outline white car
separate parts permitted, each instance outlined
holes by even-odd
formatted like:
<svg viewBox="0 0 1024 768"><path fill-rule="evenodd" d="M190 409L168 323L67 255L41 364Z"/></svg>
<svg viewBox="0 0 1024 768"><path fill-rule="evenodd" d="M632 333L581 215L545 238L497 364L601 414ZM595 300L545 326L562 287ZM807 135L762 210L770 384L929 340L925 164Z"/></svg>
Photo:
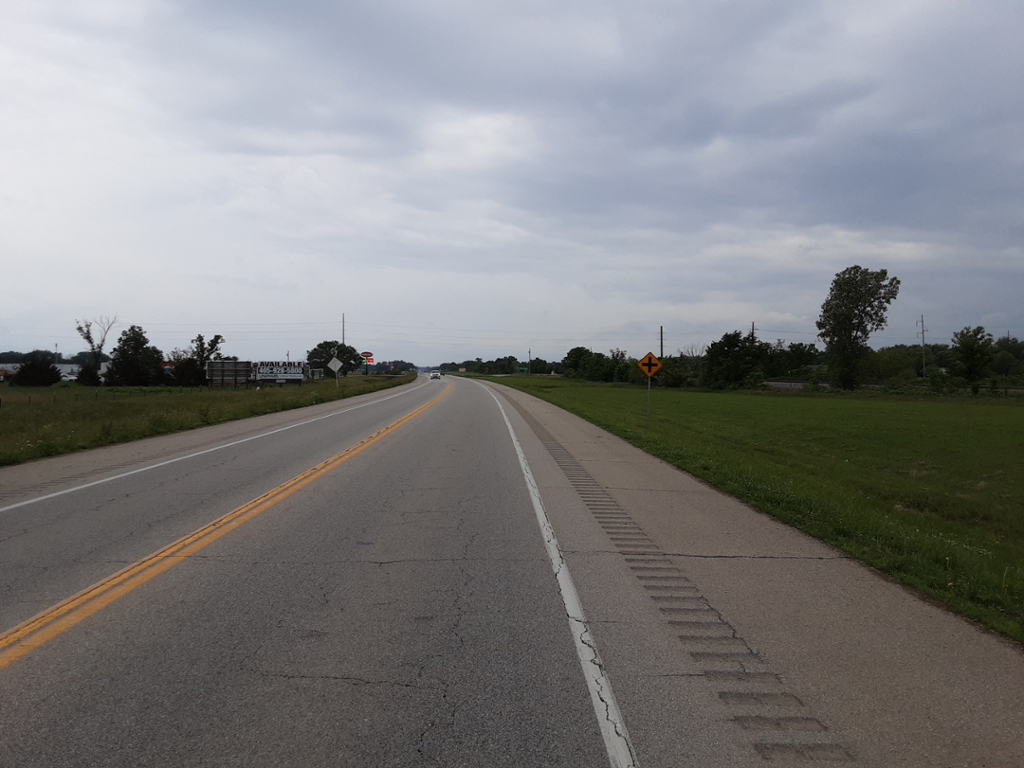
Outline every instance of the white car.
<svg viewBox="0 0 1024 768"><path fill-rule="evenodd" d="M440 370L436 369L430 371L430 379L440 379L442 374L441 374Z"/></svg>

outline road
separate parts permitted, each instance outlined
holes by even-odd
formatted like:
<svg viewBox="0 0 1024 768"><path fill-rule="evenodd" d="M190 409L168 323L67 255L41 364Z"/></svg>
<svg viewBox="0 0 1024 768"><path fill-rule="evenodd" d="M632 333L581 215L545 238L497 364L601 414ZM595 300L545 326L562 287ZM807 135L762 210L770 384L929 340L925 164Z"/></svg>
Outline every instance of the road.
<svg viewBox="0 0 1024 768"><path fill-rule="evenodd" d="M1018 648L920 600L844 556L714 491L587 423L520 393L470 380L421 380L409 387L331 404L0 470L0 696L0 766L751 766L773 764L1019 768L1024 764L1024 656Z"/></svg>

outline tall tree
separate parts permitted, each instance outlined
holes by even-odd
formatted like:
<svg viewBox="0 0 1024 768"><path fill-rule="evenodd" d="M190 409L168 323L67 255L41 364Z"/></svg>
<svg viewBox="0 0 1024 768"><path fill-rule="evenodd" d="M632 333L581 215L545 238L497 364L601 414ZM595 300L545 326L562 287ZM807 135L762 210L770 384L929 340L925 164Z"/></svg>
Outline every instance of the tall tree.
<svg viewBox="0 0 1024 768"><path fill-rule="evenodd" d="M205 364L211 360L217 360L221 359L220 349L225 340L221 335L216 334L207 342L202 334L200 334L192 340L192 355L197 361L201 369L205 370Z"/></svg>
<svg viewBox="0 0 1024 768"><path fill-rule="evenodd" d="M99 386L100 382L99 371L104 358L103 351L108 334L117 322L117 317L110 318L102 316L91 320L76 321L76 329L86 342L92 359L81 366L78 377L78 382L83 385L94 386Z"/></svg>
<svg viewBox="0 0 1024 768"><path fill-rule="evenodd" d="M587 347L578 346L569 350L561 362L566 376L570 378L583 378L585 373L585 369L593 354Z"/></svg>
<svg viewBox="0 0 1024 768"><path fill-rule="evenodd" d="M353 346L334 340L324 340L307 353L306 360L311 369L320 368L325 370L325 375L329 374L330 370L328 365L332 359L337 358L341 364L339 371L343 377L363 364L363 359Z"/></svg>
<svg viewBox="0 0 1024 768"><path fill-rule="evenodd" d="M760 384L764 381L766 364L774 347L770 343L760 341L752 331L745 335L739 330L724 334L721 339L710 344L706 349L704 366L701 379L704 386L720 389L730 387L751 386Z"/></svg>
<svg viewBox="0 0 1024 768"><path fill-rule="evenodd" d="M981 378L986 374L988 366L994 357L993 349L994 343L993 336L982 327L978 326L973 328L967 327L953 334L952 341L952 348L957 360L957 373L972 382Z"/></svg>
<svg viewBox="0 0 1024 768"><path fill-rule="evenodd" d="M171 358L174 363L174 378L176 383L182 386L202 386L207 384L206 365L209 361L223 359L219 349L224 342L224 338L217 333L207 342L204 335L200 334L192 340L192 346L187 350L175 350L171 354Z"/></svg>
<svg viewBox="0 0 1024 768"><path fill-rule="evenodd" d="M1001 375L1017 375L1024 372L1024 343L1008 334L996 340L993 351L995 355L991 366L994 372Z"/></svg>
<svg viewBox="0 0 1024 768"><path fill-rule="evenodd" d="M552 365L542 358L534 357L529 362L530 374L549 374L552 370Z"/></svg>
<svg viewBox="0 0 1024 768"><path fill-rule="evenodd" d="M111 363L106 375L107 384L118 386L152 386L160 383L163 377L161 366L163 354L159 349L151 345L142 328L132 325L122 333L111 353Z"/></svg>
<svg viewBox="0 0 1024 768"><path fill-rule="evenodd" d="M832 385L844 389L854 389L858 382L858 365L868 348L867 343L870 334L886 326L888 305L898 296L900 281L897 277L888 278L887 270L872 271L855 265L837 274L832 283L829 295L822 306L820 316L816 323L820 339L825 342Z"/></svg>

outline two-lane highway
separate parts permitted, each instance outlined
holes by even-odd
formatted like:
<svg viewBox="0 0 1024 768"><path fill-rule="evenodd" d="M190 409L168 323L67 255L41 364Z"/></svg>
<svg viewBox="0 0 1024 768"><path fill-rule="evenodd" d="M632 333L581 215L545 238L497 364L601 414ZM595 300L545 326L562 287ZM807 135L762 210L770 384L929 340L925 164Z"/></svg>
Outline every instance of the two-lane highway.
<svg viewBox="0 0 1024 768"><path fill-rule="evenodd" d="M100 607L0 670L0 763L13 766L106 765L598 765L609 762L559 592L513 443L493 397L479 384L447 381L429 383L359 408L343 404L300 426L211 450L208 445L148 471L122 466L119 478L31 503L32 489L0 513L3 622L8 628L280 486L334 456L336 464L238 526L194 551L169 553L161 572Z"/></svg>
<svg viewBox="0 0 1024 768"><path fill-rule="evenodd" d="M834 550L746 507L581 420L523 394L474 380L421 380L407 388L0 471L0 766L618 766L727 768L840 763L881 768L1021 768L1024 763L1024 658L1021 649L923 601Z"/></svg>

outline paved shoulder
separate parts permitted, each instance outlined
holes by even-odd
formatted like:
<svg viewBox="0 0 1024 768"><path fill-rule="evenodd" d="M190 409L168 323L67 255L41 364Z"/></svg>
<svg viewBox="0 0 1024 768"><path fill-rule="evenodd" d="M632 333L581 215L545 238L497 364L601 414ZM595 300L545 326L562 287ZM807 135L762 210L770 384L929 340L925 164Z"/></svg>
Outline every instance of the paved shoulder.
<svg viewBox="0 0 1024 768"><path fill-rule="evenodd" d="M563 543L643 765L758 765L765 760L847 762L861 765L1017 767L1024 765L1024 660L1021 649L923 600L838 551L744 505L567 412L517 391L500 388L532 435L523 440Z"/></svg>

